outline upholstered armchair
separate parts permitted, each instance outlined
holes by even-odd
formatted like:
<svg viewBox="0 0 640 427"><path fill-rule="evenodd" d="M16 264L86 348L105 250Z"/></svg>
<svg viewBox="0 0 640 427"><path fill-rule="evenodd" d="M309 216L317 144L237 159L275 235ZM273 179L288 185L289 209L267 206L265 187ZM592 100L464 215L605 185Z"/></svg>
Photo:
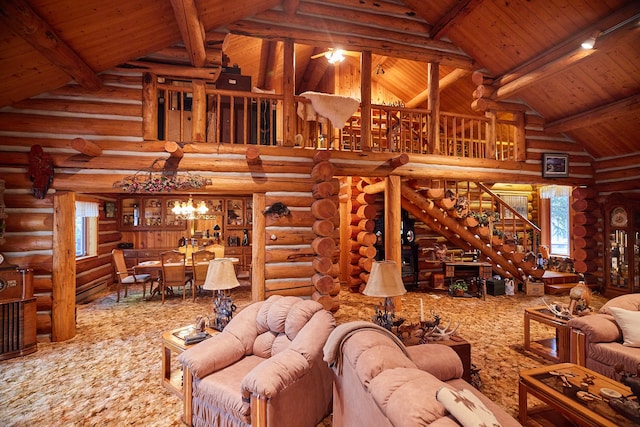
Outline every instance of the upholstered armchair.
<svg viewBox="0 0 640 427"><path fill-rule="evenodd" d="M335 318L317 302L296 297L276 295L246 307L233 318L223 331L183 352L178 359L183 366L184 384L184 420L188 425L201 426L315 426L331 412L332 392L332 376L327 364L322 360L325 341L335 327Z"/></svg>

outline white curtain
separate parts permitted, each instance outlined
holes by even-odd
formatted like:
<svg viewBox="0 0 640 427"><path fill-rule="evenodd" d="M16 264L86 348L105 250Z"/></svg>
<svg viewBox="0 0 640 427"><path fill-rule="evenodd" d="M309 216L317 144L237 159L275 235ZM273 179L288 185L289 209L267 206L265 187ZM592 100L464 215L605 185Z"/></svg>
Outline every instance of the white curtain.
<svg viewBox="0 0 640 427"><path fill-rule="evenodd" d="M89 202L75 201L76 213L76 217L99 217L99 207L98 203L94 202Z"/></svg>
<svg viewBox="0 0 640 427"><path fill-rule="evenodd" d="M571 191L572 187L570 186L554 185L549 185L545 186L541 186L539 189L539 194L541 198L545 199L549 199L555 197L568 197L571 195Z"/></svg>

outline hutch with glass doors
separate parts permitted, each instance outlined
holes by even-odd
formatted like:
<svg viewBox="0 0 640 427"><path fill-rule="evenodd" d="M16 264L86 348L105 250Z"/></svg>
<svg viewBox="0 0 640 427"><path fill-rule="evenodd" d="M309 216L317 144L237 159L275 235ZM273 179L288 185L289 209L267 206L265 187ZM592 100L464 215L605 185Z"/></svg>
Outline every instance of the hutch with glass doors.
<svg viewBox="0 0 640 427"><path fill-rule="evenodd" d="M207 195L157 195L153 196L132 194L120 196L117 215L123 242L130 242L133 247L124 251L129 266L142 261L159 258L159 253L166 250L176 249L181 241L203 248L210 245L224 245L225 255L239 259L239 265L246 269L251 263L251 253L253 213L251 197L222 197ZM208 210L203 214L195 213L193 218L178 214L173 211L174 206L187 202L191 197L193 206L198 207L204 204Z"/></svg>
<svg viewBox="0 0 640 427"><path fill-rule="evenodd" d="M604 294L609 297L636 292L640 292L640 202L618 194L610 196L605 205L605 287Z"/></svg>

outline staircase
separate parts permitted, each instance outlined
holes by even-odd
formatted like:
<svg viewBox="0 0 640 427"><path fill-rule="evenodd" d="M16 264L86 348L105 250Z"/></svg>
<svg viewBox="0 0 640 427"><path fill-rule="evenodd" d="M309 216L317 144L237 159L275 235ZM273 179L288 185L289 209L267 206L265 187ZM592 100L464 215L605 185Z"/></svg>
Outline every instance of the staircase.
<svg viewBox="0 0 640 427"><path fill-rule="evenodd" d="M479 261L490 262L495 272L503 277L524 281L529 276L540 279L544 273L543 269L536 268L536 256L540 239L540 228L519 213L482 183L474 182L446 184L447 182L434 180L427 188L414 181L402 182L402 208L435 231L465 251L479 251L481 255Z"/></svg>

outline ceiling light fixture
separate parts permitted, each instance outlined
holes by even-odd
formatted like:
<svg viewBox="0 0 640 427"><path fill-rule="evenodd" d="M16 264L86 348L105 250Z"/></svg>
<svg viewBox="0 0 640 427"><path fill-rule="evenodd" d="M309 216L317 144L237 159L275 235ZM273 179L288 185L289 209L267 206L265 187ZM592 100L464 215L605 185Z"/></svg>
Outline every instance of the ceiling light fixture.
<svg viewBox="0 0 640 427"><path fill-rule="evenodd" d="M581 47L584 49L593 49L595 45L596 39L596 38L597 37L593 36L582 42Z"/></svg>
<svg viewBox="0 0 640 427"><path fill-rule="evenodd" d="M383 64L378 64L375 69L375 74L377 75L381 74L384 75L385 73L385 71L382 65Z"/></svg>
<svg viewBox="0 0 640 427"><path fill-rule="evenodd" d="M335 49L329 49L325 54L325 56L330 64L334 64L337 62L341 62L345 59L343 50L339 49L333 50Z"/></svg>
<svg viewBox="0 0 640 427"><path fill-rule="evenodd" d="M181 202L183 203L176 202L172 209L172 213L176 215L180 219L193 219L200 218L206 215L209 210L204 200L200 202L197 208L193 206L193 201L190 195L187 202Z"/></svg>

